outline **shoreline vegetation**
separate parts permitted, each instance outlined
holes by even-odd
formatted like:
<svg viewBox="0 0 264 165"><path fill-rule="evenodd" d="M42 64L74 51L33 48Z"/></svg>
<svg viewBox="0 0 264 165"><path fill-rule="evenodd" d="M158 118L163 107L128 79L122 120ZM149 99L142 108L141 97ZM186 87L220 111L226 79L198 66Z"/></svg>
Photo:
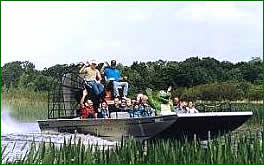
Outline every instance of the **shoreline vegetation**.
<svg viewBox="0 0 264 165"><path fill-rule="evenodd" d="M166 90L169 86L173 86L172 96L176 96L183 99L198 100L203 100L218 101L227 100L231 101L244 100L254 101L263 100L263 60L258 57L252 57L251 61L234 63L227 61L219 61L213 58L207 57L202 58L196 57L191 57L183 61L165 61L161 60L150 62L140 62L136 61L130 66L125 66L118 62L117 68L121 71L122 75L128 77L128 81L130 85L129 94L131 97L138 93L144 93L148 87L154 91ZM79 64L58 64L41 70L37 70L32 62L28 61L14 61L5 64L1 69L1 91L7 91L14 88L29 89L38 92L47 92L53 89L52 88L65 72L73 72L78 73L80 68ZM98 64L98 68L102 73L103 71L104 60L102 63Z"/></svg>
<svg viewBox="0 0 264 165"><path fill-rule="evenodd" d="M30 103L37 102L48 102L48 92L46 91L35 91L31 89L25 88L11 88L9 89L3 89L1 92L1 100L8 100L11 102L26 102ZM237 100L205 100L195 99L194 101L197 103L211 104L212 103L223 103L227 102L234 103L240 103L259 104L263 104L263 100L262 99L258 100L243 99ZM175 95L171 97L176 97L179 95L173 94ZM191 98L186 98L187 100Z"/></svg>

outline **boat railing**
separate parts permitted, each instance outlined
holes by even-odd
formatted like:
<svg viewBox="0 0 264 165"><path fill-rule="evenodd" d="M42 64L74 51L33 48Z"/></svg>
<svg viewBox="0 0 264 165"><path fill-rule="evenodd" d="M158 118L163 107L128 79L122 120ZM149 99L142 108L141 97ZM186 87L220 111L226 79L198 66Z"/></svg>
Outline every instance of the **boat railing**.
<svg viewBox="0 0 264 165"><path fill-rule="evenodd" d="M234 111L233 107L231 103L216 103L214 104L200 104L196 105L196 109L200 110L198 111L201 112L230 112Z"/></svg>

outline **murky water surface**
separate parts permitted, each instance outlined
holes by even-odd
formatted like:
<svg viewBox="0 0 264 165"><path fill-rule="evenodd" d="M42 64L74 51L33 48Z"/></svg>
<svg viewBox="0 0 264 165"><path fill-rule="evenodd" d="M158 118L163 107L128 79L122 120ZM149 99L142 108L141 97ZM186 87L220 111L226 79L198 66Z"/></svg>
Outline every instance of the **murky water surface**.
<svg viewBox="0 0 264 165"><path fill-rule="evenodd" d="M1 145L3 153L2 158L7 159L17 159L25 155L33 141L37 143L46 142L52 142L57 145L63 144L64 140L68 141L72 140L72 143L77 142L81 138L82 144L87 144L110 145L111 146L116 144L116 142L108 141L94 136L81 134L66 134L62 133L46 134L41 133L37 122L21 122L17 121L12 118L7 110L1 110Z"/></svg>

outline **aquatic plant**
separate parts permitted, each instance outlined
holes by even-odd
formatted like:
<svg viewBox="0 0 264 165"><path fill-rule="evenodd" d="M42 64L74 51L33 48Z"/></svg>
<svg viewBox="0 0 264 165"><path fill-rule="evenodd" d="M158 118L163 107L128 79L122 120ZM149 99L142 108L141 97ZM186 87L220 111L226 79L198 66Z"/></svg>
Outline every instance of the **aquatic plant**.
<svg viewBox="0 0 264 165"><path fill-rule="evenodd" d="M132 139L122 142L113 146L84 145L80 140L72 145L71 140L68 142L64 141L64 143L57 147L52 143L42 143L38 148L36 145L32 145L31 149L25 157L20 160L9 161L3 163L10 164L195 164L261 164L263 160L262 134L249 132L248 134L227 135L223 137L206 142L197 140L191 141L181 141L174 139L163 139L141 142L137 142Z"/></svg>

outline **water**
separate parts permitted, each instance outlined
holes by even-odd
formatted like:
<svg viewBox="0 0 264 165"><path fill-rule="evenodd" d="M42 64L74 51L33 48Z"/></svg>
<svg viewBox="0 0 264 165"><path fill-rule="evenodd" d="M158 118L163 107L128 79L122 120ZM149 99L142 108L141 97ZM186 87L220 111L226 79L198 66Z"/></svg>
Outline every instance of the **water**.
<svg viewBox="0 0 264 165"><path fill-rule="evenodd" d="M20 122L13 119L10 115L8 110L3 110L2 108L1 115L1 142L2 152L4 148L6 150L2 154L2 159L6 160L7 159L11 160L18 159L24 156L29 149L31 144L33 141L38 144L42 142L52 142L57 145L63 144L65 139L67 141L72 140L72 143L77 142L80 138L83 144L91 144L106 145L112 146L116 144L116 142L108 141L94 136L81 134L66 134L62 133L46 134L41 133L37 122Z"/></svg>

